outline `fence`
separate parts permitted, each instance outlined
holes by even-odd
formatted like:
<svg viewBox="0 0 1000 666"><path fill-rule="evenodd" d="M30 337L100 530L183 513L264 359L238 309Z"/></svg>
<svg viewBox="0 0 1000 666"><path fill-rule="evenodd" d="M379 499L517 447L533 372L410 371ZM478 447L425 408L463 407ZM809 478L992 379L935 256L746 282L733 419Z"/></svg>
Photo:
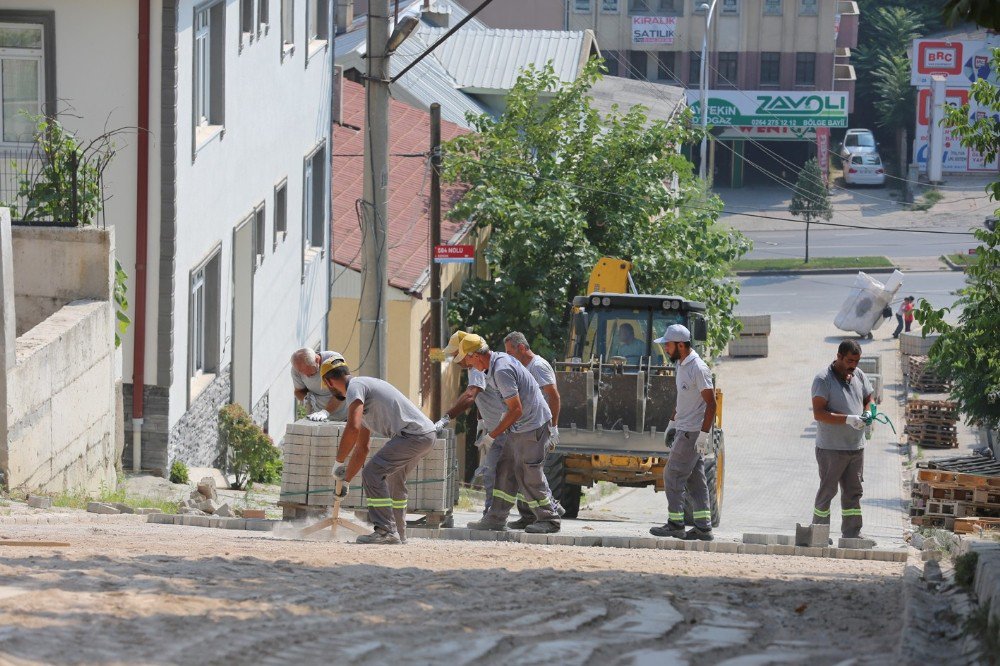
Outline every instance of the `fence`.
<svg viewBox="0 0 1000 666"><path fill-rule="evenodd" d="M87 170L88 161L72 153L62 164L47 164L46 158L36 144L15 147L0 147L0 206L10 207L12 222L16 224L33 224L67 226L79 226L82 218L85 224L88 216L93 217L92 223L99 228L106 228L103 201L103 180L98 171L97 184L102 200L98 211L88 211L86 199L83 195L87 178L94 178ZM68 211L64 219L58 219L50 212L51 206L41 205L29 195L32 191L38 192L41 187L47 189L44 197L62 202L61 209ZM60 169L67 171L57 183L52 183L45 172Z"/></svg>

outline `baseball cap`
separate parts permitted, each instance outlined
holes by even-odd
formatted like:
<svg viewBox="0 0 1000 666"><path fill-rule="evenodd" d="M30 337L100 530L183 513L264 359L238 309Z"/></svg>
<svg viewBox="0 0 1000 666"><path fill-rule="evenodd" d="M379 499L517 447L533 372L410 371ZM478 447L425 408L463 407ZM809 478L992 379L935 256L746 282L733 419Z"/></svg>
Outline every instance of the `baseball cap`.
<svg viewBox="0 0 1000 666"><path fill-rule="evenodd" d="M678 324L673 324L668 327L662 337L654 340L655 343L662 344L669 342L690 342L691 338L690 332L685 326Z"/></svg>
<svg viewBox="0 0 1000 666"><path fill-rule="evenodd" d="M447 357L451 357L458 353L460 343L468 334L462 330L457 330L451 337L447 345L443 350L443 354Z"/></svg>
<svg viewBox="0 0 1000 666"><path fill-rule="evenodd" d="M458 353L456 357L458 359L464 358L468 355L478 351L485 343L485 342L481 336L474 334L466 334L458 346Z"/></svg>
<svg viewBox="0 0 1000 666"><path fill-rule="evenodd" d="M341 354L334 352L332 356L323 361L320 367L320 377L323 377L331 370L338 367L347 365L345 359Z"/></svg>

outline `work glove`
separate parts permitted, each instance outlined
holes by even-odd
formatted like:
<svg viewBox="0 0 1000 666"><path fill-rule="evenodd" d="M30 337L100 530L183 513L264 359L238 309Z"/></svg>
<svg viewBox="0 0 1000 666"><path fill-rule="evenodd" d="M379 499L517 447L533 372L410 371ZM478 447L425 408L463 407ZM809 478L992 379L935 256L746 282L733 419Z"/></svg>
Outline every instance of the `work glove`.
<svg viewBox="0 0 1000 666"><path fill-rule="evenodd" d="M307 418L311 421L319 422L328 420L329 414L327 410L323 409L309 414Z"/></svg>
<svg viewBox="0 0 1000 666"><path fill-rule="evenodd" d="M479 466L475 471L473 475L472 481L474 482L478 479L482 479L487 471L487 466L485 462Z"/></svg>
<svg viewBox="0 0 1000 666"><path fill-rule="evenodd" d="M446 413L434 424L436 431L439 433L449 425L451 419Z"/></svg>
<svg viewBox="0 0 1000 666"><path fill-rule="evenodd" d="M676 424L675 420L671 419L668 423L666 431L666 440L668 445L672 444L673 440L676 436Z"/></svg>
<svg viewBox="0 0 1000 666"><path fill-rule="evenodd" d="M494 441L494 438L490 436L488 432L482 434L476 442L475 445L482 450L487 450L491 446Z"/></svg>
<svg viewBox="0 0 1000 666"><path fill-rule="evenodd" d="M477 419L477 430L476 428L477 437L481 433L488 432L487 428L484 421L481 419Z"/></svg>
<svg viewBox="0 0 1000 666"><path fill-rule="evenodd" d="M696 448L699 452L704 454L710 451L712 443L712 436L711 432L700 431L697 436L695 443Z"/></svg>
<svg viewBox="0 0 1000 666"><path fill-rule="evenodd" d="M862 416L854 415L846 415L846 424L859 431L864 429L866 424L864 419Z"/></svg>
<svg viewBox="0 0 1000 666"><path fill-rule="evenodd" d="M347 464L344 462L335 461L332 468L332 475L335 480L345 481L346 479Z"/></svg>
<svg viewBox="0 0 1000 666"><path fill-rule="evenodd" d="M559 443L559 433L558 426L553 425L549 424L549 437L547 445L547 450L549 453L554 452Z"/></svg>
<svg viewBox="0 0 1000 666"><path fill-rule="evenodd" d="M336 500L342 500L348 496L349 490L349 485L345 482L340 484L339 490L335 489L334 493Z"/></svg>

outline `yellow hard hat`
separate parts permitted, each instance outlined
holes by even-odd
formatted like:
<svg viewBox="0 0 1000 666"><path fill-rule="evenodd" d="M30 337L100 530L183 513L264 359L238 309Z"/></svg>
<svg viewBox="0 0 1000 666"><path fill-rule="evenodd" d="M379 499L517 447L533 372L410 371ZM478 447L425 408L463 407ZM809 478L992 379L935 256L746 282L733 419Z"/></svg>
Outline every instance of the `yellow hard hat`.
<svg viewBox="0 0 1000 666"><path fill-rule="evenodd" d="M458 329L451 337L447 345L443 350L443 354L447 357L453 357L459 350L459 346L462 341L468 334L464 331Z"/></svg>

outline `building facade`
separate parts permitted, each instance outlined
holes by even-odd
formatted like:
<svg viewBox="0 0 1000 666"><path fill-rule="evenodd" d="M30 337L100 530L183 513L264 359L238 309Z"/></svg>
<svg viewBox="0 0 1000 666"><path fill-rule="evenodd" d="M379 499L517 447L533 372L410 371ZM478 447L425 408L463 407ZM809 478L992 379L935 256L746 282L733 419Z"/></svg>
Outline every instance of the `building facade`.
<svg viewBox="0 0 1000 666"><path fill-rule="evenodd" d="M119 261L128 275L132 322L121 345L126 417L124 467L133 467L133 444L141 444L139 468L164 473L175 459L197 467L219 462L217 411L228 402L241 402L278 441L295 413L289 366L290 353L302 345L324 346L329 302L329 166L331 50L333 6L331 0L0 0L0 35L5 71L9 57L22 68L18 89L4 88L4 107L15 123L19 109L60 113L65 126L86 142L110 128L132 128L117 139L116 155L104 178L106 223L115 227ZM30 136L15 132L5 137L0 153L30 148Z"/></svg>
<svg viewBox="0 0 1000 666"><path fill-rule="evenodd" d="M854 84L854 69L849 65L850 49L857 44L858 9L856 3L837 0L717 0L708 41L706 85L711 91L764 91L801 100L816 92L841 92L849 113ZM593 29L611 75L674 84L697 90L701 83L701 50L706 31L706 12L699 9L705 0L567 0L569 30ZM815 127L795 129L777 119L769 131L716 124L721 147L714 151L712 168L717 184L741 186L745 177L769 179L768 173L794 179L788 172L793 164L800 165L817 150ZM754 95L747 95L747 102L757 101ZM747 165L757 174L747 174Z"/></svg>

